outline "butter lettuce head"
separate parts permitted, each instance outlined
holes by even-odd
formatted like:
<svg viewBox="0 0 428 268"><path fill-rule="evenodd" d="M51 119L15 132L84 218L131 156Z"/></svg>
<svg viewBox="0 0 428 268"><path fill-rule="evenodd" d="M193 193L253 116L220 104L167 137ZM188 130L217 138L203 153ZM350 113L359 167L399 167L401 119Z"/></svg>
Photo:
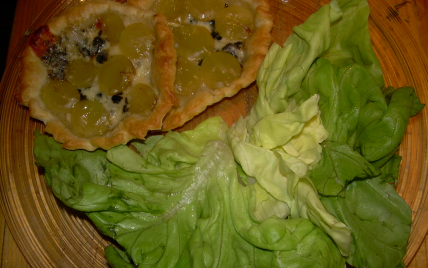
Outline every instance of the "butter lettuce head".
<svg viewBox="0 0 428 268"><path fill-rule="evenodd" d="M258 218L267 215L268 210L260 210L269 204L277 208L276 215L287 215L292 218L306 218L330 235L344 255L350 254L346 261L357 267L392 267L401 266L411 221L407 206L401 198L390 199L400 210L388 210L389 204L370 197L365 203L367 208L376 206L378 214L392 217L402 235L392 240L391 226L373 221L371 211L362 210L356 213L357 193L370 192L369 185L387 192L392 196L397 195L384 185L378 187L376 181L389 170L397 170L399 161L395 155L411 116L415 115L423 108L412 87L385 88L380 64L373 49L368 28L369 7L366 1L356 0L335 0L321 8L301 25L295 27L283 45L272 45L258 73L257 81L259 96L249 115L230 129L227 134L235 157L246 174L252 178L259 187L257 198L259 205L255 207ZM398 178L398 172L388 172L388 181L393 182ZM308 127L310 121L321 121L321 127ZM307 117L313 116L314 112L319 115L307 122ZM347 193L352 185L354 195ZM388 259L387 254L394 254L395 258ZM355 224L355 215L362 220ZM377 243L371 243L369 239L376 239ZM323 203L319 201L318 194L322 197ZM309 103L316 99L315 105Z"/></svg>

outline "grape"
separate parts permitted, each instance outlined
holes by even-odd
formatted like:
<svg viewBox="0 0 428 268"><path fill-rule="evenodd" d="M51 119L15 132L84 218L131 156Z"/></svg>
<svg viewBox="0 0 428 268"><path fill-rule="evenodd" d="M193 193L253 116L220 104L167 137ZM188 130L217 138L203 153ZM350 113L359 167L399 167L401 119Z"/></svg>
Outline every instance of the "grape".
<svg viewBox="0 0 428 268"><path fill-rule="evenodd" d="M109 41L111 45L116 45L119 41L119 37L124 28L124 24L123 21L119 15L115 14L107 14L102 16L99 20L103 34Z"/></svg>
<svg viewBox="0 0 428 268"><path fill-rule="evenodd" d="M214 51L215 46L215 42L210 33L208 29L202 26L193 25L189 24L185 24L181 26L174 29L173 32L176 45L177 54L184 58L189 58L195 60L201 59L210 53Z"/></svg>
<svg viewBox="0 0 428 268"><path fill-rule="evenodd" d="M55 114L66 114L70 112L74 106L80 99L80 95L77 88L67 81L62 81L52 80L48 79L50 80L42 87L40 96L46 107Z"/></svg>
<svg viewBox="0 0 428 268"><path fill-rule="evenodd" d="M185 4L187 9L194 18L201 21L210 21L214 19L220 11L224 8L225 4L225 0L185 0Z"/></svg>
<svg viewBox="0 0 428 268"><path fill-rule="evenodd" d="M110 123L109 114L101 103L95 100L94 101L86 100L82 100L75 105L72 111L71 116L71 122L74 132L78 135L84 137L91 137L99 135L102 135L108 131Z"/></svg>
<svg viewBox="0 0 428 268"><path fill-rule="evenodd" d="M221 88L222 87L227 86L234 80L240 76L241 72L241 67L237 59L231 55L227 53L223 52L216 52L204 58L201 67L201 73L204 82L207 87L211 89Z"/></svg>
<svg viewBox="0 0 428 268"><path fill-rule="evenodd" d="M201 77L200 68L196 62L181 58L178 58L176 66L177 66L176 78L175 83L175 90L176 94L182 95L186 95L186 96L194 94L201 87L203 82Z"/></svg>
<svg viewBox="0 0 428 268"><path fill-rule="evenodd" d="M133 77L135 70L133 66L131 61L127 58L121 55L113 55L107 62L102 65L99 75L98 79L101 92L108 95L115 95L122 92L131 85Z"/></svg>
<svg viewBox="0 0 428 268"><path fill-rule="evenodd" d="M254 16L252 12L248 7L244 6L230 6L223 9L219 14L216 20L216 29L219 34L223 37L236 41L240 41L244 40L250 36L251 32L254 28Z"/></svg>
<svg viewBox="0 0 428 268"><path fill-rule="evenodd" d="M176 22L180 23L186 19L188 13L185 7L181 1L179 0L160 0L157 5L156 12L164 14L168 21L172 22Z"/></svg>
<svg viewBox="0 0 428 268"><path fill-rule="evenodd" d="M128 93L128 97L129 111L134 114L139 114L143 116L149 116L151 113L153 108L156 103L157 98L155 93L153 89L149 86L145 84L139 83L132 87Z"/></svg>
<svg viewBox="0 0 428 268"><path fill-rule="evenodd" d="M155 36L154 30L146 24L142 23L134 23L126 26L120 35L119 40L119 46L123 55L124 55L132 59L136 59L142 57L154 48Z"/></svg>
<svg viewBox="0 0 428 268"><path fill-rule="evenodd" d="M95 66L92 61L87 61L83 59L76 59L69 62L66 72L66 76L67 80L73 84L78 88L87 88L91 86L93 81L96 76L98 72L98 67Z"/></svg>

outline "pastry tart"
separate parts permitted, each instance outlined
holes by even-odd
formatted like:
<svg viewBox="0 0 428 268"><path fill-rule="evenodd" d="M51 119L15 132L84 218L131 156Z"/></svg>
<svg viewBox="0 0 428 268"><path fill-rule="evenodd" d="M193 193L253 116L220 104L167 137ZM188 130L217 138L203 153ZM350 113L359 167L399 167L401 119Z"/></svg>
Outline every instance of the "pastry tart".
<svg viewBox="0 0 428 268"><path fill-rule="evenodd" d="M272 18L268 0L128 0L128 3L165 15L174 34L175 46L177 53L177 71L174 86L175 94L179 100L166 115L163 122L162 130L170 130L179 127L203 111L209 106L227 97L231 97L252 83L271 43Z"/></svg>
<svg viewBox="0 0 428 268"><path fill-rule="evenodd" d="M86 1L72 7L30 35L28 44L23 52L20 82L20 93L16 96L21 105L29 106L30 116L45 122L45 131L49 133L68 150L83 149L91 151L97 148L107 149L120 144L124 144L135 138L144 138L149 130L161 130L162 121L166 114L177 101L174 92L174 86L177 58L172 31L168 26L164 15L130 5L109 1Z"/></svg>

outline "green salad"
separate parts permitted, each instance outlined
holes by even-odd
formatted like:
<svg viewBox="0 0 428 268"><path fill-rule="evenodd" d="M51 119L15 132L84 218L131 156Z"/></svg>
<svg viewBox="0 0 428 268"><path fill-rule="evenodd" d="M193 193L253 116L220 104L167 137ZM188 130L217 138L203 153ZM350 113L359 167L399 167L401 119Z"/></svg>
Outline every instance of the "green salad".
<svg viewBox="0 0 428 268"><path fill-rule="evenodd" d="M396 153L410 118L424 108L411 87L397 88L385 87L379 62L373 50L368 29L369 6L365 0L333 0L294 29L283 45L273 44L259 70L257 80L259 96L250 113L230 127L219 117L208 119L193 130L180 133L172 132L103 151L68 151L48 136L35 132L35 149L36 165L44 168L46 180L56 197L69 207L85 212L100 232L118 242L105 248L106 258L112 267L345 267L347 263L356 267L405 267L402 259L405 254L411 226L411 210L394 189L401 157Z"/></svg>

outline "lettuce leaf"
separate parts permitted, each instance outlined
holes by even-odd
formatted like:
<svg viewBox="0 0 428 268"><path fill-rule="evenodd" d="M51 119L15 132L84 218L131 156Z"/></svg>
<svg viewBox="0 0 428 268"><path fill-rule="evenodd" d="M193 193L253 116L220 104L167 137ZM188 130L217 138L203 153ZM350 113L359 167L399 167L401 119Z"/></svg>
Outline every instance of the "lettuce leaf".
<svg viewBox="0 0 428 268"><path fill-rule="evenodd" d="M357 140L356 147L360 149L362 156L371 162L377 161L396 152L403 137L411 115L413 107L413 101L416 94L413 88L409 87L403 87L394 91L391 96L388 107L380 119L375 123L368 124L360 134Z"/></svg>
<svg viewBox="0 0 428 268"><path fill-rule="evenodd" d="M339 194L349 183L356 179L368 179L379 175L380 173L379 169L372 165L362 156L351 148L347 143L327 141L323 143L323 154L322 159L319 163L308 175L317 189L321 194L334 196Z"/></svg>
<svg viewBox="0 0 428 268"><path fill-rule="evenodd" d="M389 173L385 171L385 175L371 179L362 181L355 181L348 185L345 191L339 195L334 197L323 197L322 201L328 210L333 212L337 218L344 222L351 229L353 238L350 258L346 261L356 267L405 267L402 259L405 255L410 232L411 218L411 210L405 202L397 193L391 185L382 181Z"/></svg>
<svg viewBox="0 0 428 268"><path fill-rule="evenodd" d="M36 165L44 167L46 180L55 195L66 205L72 207L78 207L83 211L95 209L104 205L98 199L104 199L102 194L94 196L91 200L87 200L84 196L91 192L97 193L94 188L99 188L101 192L107 193L110 189L111 180L109 168L110 164L106 157L106 152L101 150L97 150L92 153L84 150L69 151L61 149L61 145L51 138L47 139L44 135L37 131L34 133L35 141L34 154L36 158ZM98 201L93 204L94 199ZM120 205L126 206L125 203ZM132 209L131 204L129 209Z"/></svg>

